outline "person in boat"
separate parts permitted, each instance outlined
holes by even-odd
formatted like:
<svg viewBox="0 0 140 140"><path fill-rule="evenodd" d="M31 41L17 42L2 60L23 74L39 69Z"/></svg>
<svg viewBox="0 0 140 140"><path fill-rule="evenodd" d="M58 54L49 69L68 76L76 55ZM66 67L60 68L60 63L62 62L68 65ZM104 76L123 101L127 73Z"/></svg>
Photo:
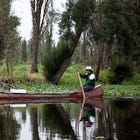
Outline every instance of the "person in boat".
<svg viewBox="0 0 140 140"><path fill-rule="evenodd" d="M84 85L83 86L84 91L86 91L86 92L91 90L95 88L96 81L95 74L94 74L91 66L86 66L85 71L87 72L84 74L80 74L80 77L86 79L86 81Z"/></svg>

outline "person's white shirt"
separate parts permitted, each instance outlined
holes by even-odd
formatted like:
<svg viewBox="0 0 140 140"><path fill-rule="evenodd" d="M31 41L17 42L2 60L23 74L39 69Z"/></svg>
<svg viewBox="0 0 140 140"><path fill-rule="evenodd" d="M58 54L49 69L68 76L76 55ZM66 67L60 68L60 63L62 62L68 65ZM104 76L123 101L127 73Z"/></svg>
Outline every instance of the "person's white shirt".
<svg viewBox="0 0 140 140"><path fill-rule="evenodd" d="M89 77L90 80L95 80L96 78L95 79L95 74L92 73Z"/></svg>

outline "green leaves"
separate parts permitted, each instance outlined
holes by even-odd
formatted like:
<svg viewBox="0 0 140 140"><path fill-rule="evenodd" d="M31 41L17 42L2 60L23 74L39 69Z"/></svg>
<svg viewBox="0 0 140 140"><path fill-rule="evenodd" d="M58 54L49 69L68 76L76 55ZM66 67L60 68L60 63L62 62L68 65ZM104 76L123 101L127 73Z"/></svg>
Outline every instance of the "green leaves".
<svg viewBox="0 0 140 140"><path fill-rule="evenodd" d="M91 15L92 15L93 12L95 8L95 1L93 0L78 0L73 1L69 0L66 4L66 11L64 11L61 18L61 22L59 23L60 31L61 35L63 32L63 36L65 34L70 34L68 35L72 34L72 31L75 30L79 30L83 31L85 26L87 25Z"/></svg>
<svg viewBox="0 0 140 140"><path fill-rule="evenodd" d="M81 29L82 31L88 22L90 18L90 17L94 11L95 7L95 1L93 0L78 0L75 4L73 8L72 14L72 18L75 22L76 24L76 29Z"/></svg>
<svg viewBox="0 0 140 140"><path fill-rule="evenodd" d="M131 65L126 63L120 63L116 65L111 69L113 73L113 75L111 79L110 78L111 83L119 84L124 80L128 78L128 79L132 78L133 74L133 70Z"/></svg>
<svg viewBox="0 0 140 140"><path fill-rule="evenodd" d="M46 54L44 57L43 62L43 70L45 78L49 81L51 81L53 77L63 62L65 58L66 58L69 53L69 42L67 42L63 40L60 42L59 42L57 47L55 49L55 47L53 48L47 53Z"/></svg>
<svg viewBox="0 0 140 140"><path fill-rule="evenodd" d="M35 83L27 84L14 85L14 88L17 89L25 89L29 92L68 92L73 91L78 89L74 86L76 85L60 85L60 84L56 86L56 85L49 84L38 82Z"/></svg>

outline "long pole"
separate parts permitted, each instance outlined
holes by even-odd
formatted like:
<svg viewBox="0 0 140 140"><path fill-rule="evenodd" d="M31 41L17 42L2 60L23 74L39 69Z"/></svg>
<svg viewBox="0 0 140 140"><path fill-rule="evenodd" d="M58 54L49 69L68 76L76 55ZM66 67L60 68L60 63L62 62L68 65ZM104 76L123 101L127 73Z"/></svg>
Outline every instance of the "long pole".
<svg viewBox="0 0 140 140"><path fill-rule="evenodd" d="M81 118L84 106L86 99L85 93L83 87L81 79L79 73L77 73L79 80L82 91L83 97L82 107L80 111L78 122L79 123Z"/></svg>
<svg viewBox="0 0 140 140"><path fill-rule="evenodd" d="M87 99L86 98L84 90L81 79L79 73L80 72L77 73L79 80L82 91L83 96L83 100Z"/></svg>

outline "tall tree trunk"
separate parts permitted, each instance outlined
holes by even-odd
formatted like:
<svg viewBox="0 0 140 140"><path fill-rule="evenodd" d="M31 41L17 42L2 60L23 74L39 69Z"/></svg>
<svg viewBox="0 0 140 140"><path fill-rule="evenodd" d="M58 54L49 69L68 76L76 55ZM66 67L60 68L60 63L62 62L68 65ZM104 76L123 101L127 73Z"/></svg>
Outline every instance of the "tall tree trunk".
<svg viewBox="0 0 140 140"><path fill-rule="evenodd" d="M40 45L40 40L43 33L43 29L45 17L48 12L48 9L50 0L30 0L31 6L32 17L33 27L33 33L32 42L33 40L32 45L33 45L32 47L34 48L32 54L33 54L32 57L31 64L32 62L31 69L31 73L38 72L38 69L37 64L38 64L37 60L38 56L38 52Z"/></svg>
<svg viewBox="0 0 140 140"><path fill-rule="evenodd" d="M5 53L5 59L6 69L9 76L10 74L9 59L9 33L10 35L9 31L11 30L9 28L10 24L9 26L10 22L9 20L10 15L11 1L10 2L7 0L6 0L2 2L3 6L2 13L3 14L2 17L4 17L3 22L2 20L2 25L1 25L4 30L2 30L2 34L4 38Z"/></svg>
<svg viewBox="0 0 140 140"><path fill-rule="evenodd" d="M43 3L43 0L40 1L40 2L37 0L31 0L30 3L31 1L32 15L33 29L33 31L32 42L33 40L32 44L33 46L32 47L34 48L32 53L32 57L31 64L32 62L31 69L31 73L38 72L37 63L38 52L40 39L40 35L41 31L40 32L41 28L40 30L41 11Z"/></svg>
<svg viewBox="0 0 140 140"><path fill-rule="evenodd" d="M81 47L82 51L82 56L81 54L82 60L86 66L87 62L87 58L86 47L86 32L84 32L83 35L83 43Z"/></svg>
<svg viewBox="0 0 140 140"><path fill-rule="evenodd" d="M71 60L73 54L78 42L81 35L81 32L83 31L79 30L78 30L76 34L75 38L71 46L70 52L68 57L67 55L67 57L63 62L63 63L59 69L54 76L52 80L53 85L54 84L58 84L59 81L64 72L69 64Z"/></svg>
<svg viewBox="0 0 140 140"><path fill-rule="evenodd" d="M38 62L37 59L38 55L38 51L40 43L39 43L40 41L39 37L40 39L39 35L40 36L38 32L37 32L35 33L34 34L34 40L33 38L34 42L33 44L34 46L33 55L32 59L31 72L31 73L38 72L38 67L37 66Z"/></svg>
<svg viewBox="0 0 140 140"><path fill-rule="evenodd" d="M96 77L97 82L98 80L99 74L100 72L102 62L103 64L103 59L104 47L104 43L103 46L99 46L98 49L99 47L99 53L98 55L97 68L95 73Z"/></svg>

